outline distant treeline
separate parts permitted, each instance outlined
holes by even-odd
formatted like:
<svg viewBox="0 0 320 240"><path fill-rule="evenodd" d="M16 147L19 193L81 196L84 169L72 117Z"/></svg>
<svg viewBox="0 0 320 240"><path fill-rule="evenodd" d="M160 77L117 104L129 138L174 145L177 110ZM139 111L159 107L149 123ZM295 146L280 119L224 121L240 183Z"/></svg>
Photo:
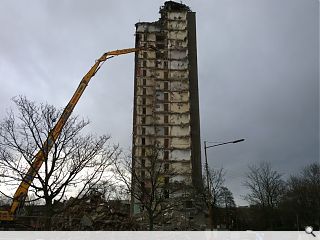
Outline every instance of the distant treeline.
<svg viewBox="0 0 320 240"><path fill-rule="evenodd" d="M251 205L247 207L242 207L215 205L213 213L213 221L216 228L220 228L232 230L293 230L303 230L305 226L313 226L314 230L319 230L320 216L320 163L314 163L307 166L297 175L291 175L288 179L284 180L282 175L272 168L271 164L267 162L263 162L258 165L251 165L245 177L244 185L250 191L243 197Z"/></svg>

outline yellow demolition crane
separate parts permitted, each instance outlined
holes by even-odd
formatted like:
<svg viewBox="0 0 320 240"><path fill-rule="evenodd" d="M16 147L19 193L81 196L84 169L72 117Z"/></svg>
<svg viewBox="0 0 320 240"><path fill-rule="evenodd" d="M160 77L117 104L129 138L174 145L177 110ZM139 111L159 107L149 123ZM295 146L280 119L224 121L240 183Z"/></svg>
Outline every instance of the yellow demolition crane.
<svg viewBox="0 0 320 240"><path fill-rule="evenodd" d="M14 221L17 210L23 205L29 188L41 166L44 161L45 157L51 149L56 140L60 134L65 124L72 112L84 91L92 77L94 76L101 66L106 60L115 56L136 52L145 48L130 48L124 49L111 51L104 53L95 63L88 72L82 79L80 83L63 112L53 129L50 132L42 147L35 156L35 159L22 180L14 195L12 203L8 211L0 211L0 222L10 222Z"/></svg>

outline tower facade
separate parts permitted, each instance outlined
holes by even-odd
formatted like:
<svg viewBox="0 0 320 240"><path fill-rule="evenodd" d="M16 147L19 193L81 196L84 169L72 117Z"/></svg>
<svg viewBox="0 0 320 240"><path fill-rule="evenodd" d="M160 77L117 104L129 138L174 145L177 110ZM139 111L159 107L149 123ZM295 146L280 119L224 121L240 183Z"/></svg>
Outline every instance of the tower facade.
<svg viewBox="0 0 320 240"><path fill-rule="evenodd" d="M196 31L195 14L187 5L169 1L161 7L159 12L161 16L157 22L140 22L136 24L136 47L146 46L145 50L137 52L135 58L134 101L133 124L133 144L132 163L133 171L143 179L146 178L145 187L148 188L148 179L145 169L154 156L163 166L164 171L177 170L175 175L164 176L164 184L175 181L184 183L197 188L202 187L199 106L197 68ZM139 201L132 196L133 212L139 212ZM168 192L164 192L165 198L175 198ZM137 183L132 179L133 185ZM155 157L155 149L158 149Z"/></svg>

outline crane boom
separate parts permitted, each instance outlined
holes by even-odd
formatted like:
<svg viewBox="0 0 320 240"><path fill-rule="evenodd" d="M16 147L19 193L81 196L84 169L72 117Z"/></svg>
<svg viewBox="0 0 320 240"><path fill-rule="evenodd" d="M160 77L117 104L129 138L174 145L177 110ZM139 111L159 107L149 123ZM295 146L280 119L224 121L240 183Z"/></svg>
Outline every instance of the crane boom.
<svg viewBox="0 0 320 240"><path fill-rule="evenodd" d="M28 189L30 186L50 150L61 133L64 126L76 105L91 79L96 73L100 68L103 62L112 57L129 53L136 52L144 48L126 48L128 49L123 49L111 51L104 53L95 63L85 75L80 82L80 83L60 117L53 129L49 133L47 138L43 144L42 148L38 152L35 156L35 158L21 182L14 195L12 204L9 211L0 211L0 221L13 221L18 208L19 209L22 206L27 195Z"/></svg>

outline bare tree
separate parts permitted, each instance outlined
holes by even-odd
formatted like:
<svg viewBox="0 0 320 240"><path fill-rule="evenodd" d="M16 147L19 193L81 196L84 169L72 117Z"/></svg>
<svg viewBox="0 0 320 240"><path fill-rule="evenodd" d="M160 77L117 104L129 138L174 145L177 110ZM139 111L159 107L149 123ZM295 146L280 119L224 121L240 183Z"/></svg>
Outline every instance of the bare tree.
<svg viewBox="0 0 320 240"><path fill-rule="evenodd" d="M96 184L96 186L92 187L92 192L100 193L105 201L114 200L119 200L119 201L123 200L128 201L130 200L130 196L124 186L120 184L116 181L109 181L111 180L106 181L102 180L99 184Z"/></svg>
<svg viewBox="0 0 320 240"><path fill-rule="evenodd" d="M297 228L290 228L295 230L301 226L311 225L315 227L320 227L320 163L312 163L301 170L301 172L297 175L292 175L287 182L288 186L286 193L282 202L282 207L285 212L284 214L288 216L287 221L292 227L295 223Z"/></svg>
<svg viewBox="0 0 320 240"><path fill-rule="evenodd" d="M222 211L217 208L224 208L225 213L227 208L234 208L235 204L232 193L225 185L225 176L226 172L223 168L219 168L215 169L214 168L210 168L208 173L209 181L207 181L207 176L205 176L203 181L205 186L206 186L203 190L202 197L203 195L203 200L206 204L208 208L209 214L209 223L211 230L216 225L219 220L219 214L215 214Z"/></svg>
<svg viewBox="0 0 320 240"><path fill-rule="evenodd" d="M285 184L282 179L282 175L275 170L273 170L269 162L260 162L259 165L249 165L249 171L247 172L244 184L248 189L249 191L244 197L252 206L255 212L255 215L259 216L259 229L268 230L274 229L275 223L279 221L279 217L277 213L279 204L282 198L285 191Z"/></svg>
<svg viewBox="0 0 320 240"><path fill-rule="evenodd" d="M51 105L45 104L37 104L21 96L13 99L17 109L17 113L9 111L6 118L0 123L0 161L1 177L0 181L14 190L24 177L29 168L31 167L35 157L35 153L40 149L47 153L43 164L41 168L36 174L34 181L31 183L30 190L35 196L34 200L43 199L46 204L48 224L47 228L50 228L50 217L54 214L53 201L60 201L66 197L66 195L78 192L77 196L85 194L89 189L97 184L102 179L107 177L106 171L117 157L118 153L118 146L106 146L110 137L104 135L98 137L89 134L84 136L80 133L89 123L89 121L81 120L75 116L71 116L65 125L60 135L49 152L44 149L43 142L48 136L62 112Z"/></svg>
<svg viewBox="0 0 320 240"><path fill-rule="evenodd" d="M209 172L209 182L207 180L207 176L204 177L204 181L205 183L209 183L209 187L208 185L205 190L205 195L207 204L211 203L210 204L214 207L217 207L222 200L223 202L223 189L225 182L225 170L222 168L215 169L210 167ZM209 196L206 195L210 194L209 195Z"/></svg>
<svg viewBox="0 0 320 240"><path fill-rule="evenodd" d="M226 208L226 209L231 208L235 208L236 206L232 192L226 187L222 186L224 187L221 187L221 197L219 199L218 206Z"/></svg>
<svg viewBox="0 0 320 240"><path fill-rule="evenodd" d="M284 192L284 182L282 179L282 175L275 170L273 170L269 162L262 162L258 165L249 165L249 170L246 175L246 178L244 184L248 189L249 193L244 197L250 204L265 207L273 208L277 206L280 201L282 196Z"/></svg>
<svg viewBox="0 0 320 240"><path fill-rule="evenodd" d="M221 197L219 200L218 205L217 214L213 214L219 216L214 216L214 218L219 220L215 220L221 224L225 224L226 229L232 229L236 220L236 205L234 201L233 195L232 193L227 187L223 186L222 188L221 186Z"/></svg>
<svg viewBox="0 0 320 240"><path fill-rule="evenodd" d="M139 206L141 213L146 213L148 221L148 228L150 231L154 229L154 225L159 216L163 216L177 209L178 206L181 206L186 198L186 194L189 190L191 182L187 183L186 179L180 180L175 179L179 176L181 177L184 173L173 168L168 161L161 160L159 156L161 153L161 149L156 146L151 147L147 157L143 159L124 160L121 165L116 164L116 168L118 179L124 185L131 196L131 200L133 205Z"/></svg>

